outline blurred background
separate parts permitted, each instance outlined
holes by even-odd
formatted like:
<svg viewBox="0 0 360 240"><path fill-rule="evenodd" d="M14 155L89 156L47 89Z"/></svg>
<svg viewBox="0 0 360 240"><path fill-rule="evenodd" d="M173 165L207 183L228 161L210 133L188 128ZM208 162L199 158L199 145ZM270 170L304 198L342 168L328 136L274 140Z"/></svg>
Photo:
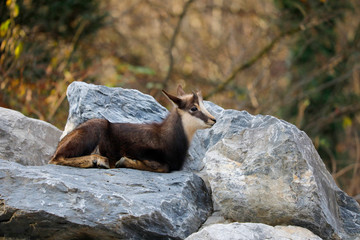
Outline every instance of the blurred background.
<svg viewBox="0 0 360 240"><path fill-rule="evenodd" d="M164 88L171 92L181 83L186 91L201 89L205 98L223 107L247 111L253 114L269 114L292 123L309 135L331 174L342 189L360 202L360 0L183 0L110 0L106 1L94 0L1 0L0 8L0 106L18 110L28 116L47 121L63 129L67 120L68 106L66 99L66 88L73 81L82 81L114 87L134 88L153 96L164 105L168 104L159 91Z"/></svg>

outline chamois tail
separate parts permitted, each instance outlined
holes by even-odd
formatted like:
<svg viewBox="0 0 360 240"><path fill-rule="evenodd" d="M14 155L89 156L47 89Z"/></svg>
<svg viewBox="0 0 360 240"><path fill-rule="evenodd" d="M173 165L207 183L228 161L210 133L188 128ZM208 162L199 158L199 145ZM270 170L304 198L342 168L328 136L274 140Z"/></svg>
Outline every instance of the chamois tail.
<svg viewBox="0 0 360 240"><path fill-rule="evenodd" d="M92 119L82 124L67 135L59 142L57 149L49 163L54 164L71 166L80 167L100 167L109 168L108 158L98 155L91 155L99 144L99 143L106 132L109 122L103 119Z"/></svg>

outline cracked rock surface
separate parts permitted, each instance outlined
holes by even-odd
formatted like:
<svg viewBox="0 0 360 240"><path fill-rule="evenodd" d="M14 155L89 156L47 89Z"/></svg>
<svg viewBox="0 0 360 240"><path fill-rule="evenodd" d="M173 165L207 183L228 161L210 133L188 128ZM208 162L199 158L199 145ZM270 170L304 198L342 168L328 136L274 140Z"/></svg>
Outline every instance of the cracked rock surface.
<svg viewBox="0 0 360 240"><path fill-rule="evenodd" d="M87 234L93 238L110 239L183 239L198 229L208 216L212 209L211 198L201 178L192 173L182 172L175 172L168 174L162 174L126 169L114 169L110 170L96 169L81 169L54 165L25 167L13 162L0 160L0 199L0 236L11 237L30 237L34 239L72 239ZM93 229L88 233L87 233L88 229Z"/></svg>
<svg viewBox="0 0 360 240"><path fill-rule="evenodd" d="M210 131L198 134L209 139L203 160L215 203L224 217L233 221L244 222L257 222L272 225L288 224L304 227L325 239L354 239L360 236L360 208L358 203L339 189L317 152L308 136L293 125L274 117L261 115L253 116L244 111L222 110L217 106L214 111L219 121Z"/></svg>

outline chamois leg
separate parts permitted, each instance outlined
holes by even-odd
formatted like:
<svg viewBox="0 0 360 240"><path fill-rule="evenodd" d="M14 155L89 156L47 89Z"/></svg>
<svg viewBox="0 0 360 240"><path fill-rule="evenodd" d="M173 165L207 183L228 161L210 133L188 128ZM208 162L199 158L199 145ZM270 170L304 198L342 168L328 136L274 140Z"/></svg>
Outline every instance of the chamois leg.
<svg viewBox="0 0 360 240"><path fill-rule="evenodd" d="M100 168L106 168L106 169L110 168L109 161L107 158L96 154L92 154L94 155L89 155L85 156L68 158L62 157L57 157L50 160L49 164L63 165L76 167L87 168L97 167Z"/></svg>
<svg viewBox="0 0 360 240"><path fill-rule="evenodd" d="M60 141L56 150L52 158L49 163L52 164L86 168L95 167L106 168L110 168L109 161L106 157L95 154L98 147L101 142L105 140L103 133L107 132L107 128L109 123L106 119L92 119L82 124L67 135Z"/></svg>
<svg viewBox="0 0 360 240"><path fill-rule="evenodd" d="M169 168L167 164L162 164L158 162L154 161L144 160L143 161L135 160L125 157L123 157L118 161L116 162L115 167L120 168L120 167L125 168L129 168L147 171L163 173L167 173L169 172Z"/></svg>

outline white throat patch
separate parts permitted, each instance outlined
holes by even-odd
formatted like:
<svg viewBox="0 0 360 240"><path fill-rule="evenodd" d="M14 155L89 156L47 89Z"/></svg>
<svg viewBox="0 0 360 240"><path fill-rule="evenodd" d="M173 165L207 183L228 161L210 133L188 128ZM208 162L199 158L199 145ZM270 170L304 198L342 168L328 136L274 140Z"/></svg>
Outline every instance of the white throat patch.
<svg viewBox="0 0 360 240"><path fill-rule="evenodd" d="M189 143L190 144L192 140L194 133L195 135L196 130L201 129L208 128L208 126L202 120L198 118L193 116L189 113L180 109L178 109L179 114L181 115L181 119L183 127Z"/></svg>

